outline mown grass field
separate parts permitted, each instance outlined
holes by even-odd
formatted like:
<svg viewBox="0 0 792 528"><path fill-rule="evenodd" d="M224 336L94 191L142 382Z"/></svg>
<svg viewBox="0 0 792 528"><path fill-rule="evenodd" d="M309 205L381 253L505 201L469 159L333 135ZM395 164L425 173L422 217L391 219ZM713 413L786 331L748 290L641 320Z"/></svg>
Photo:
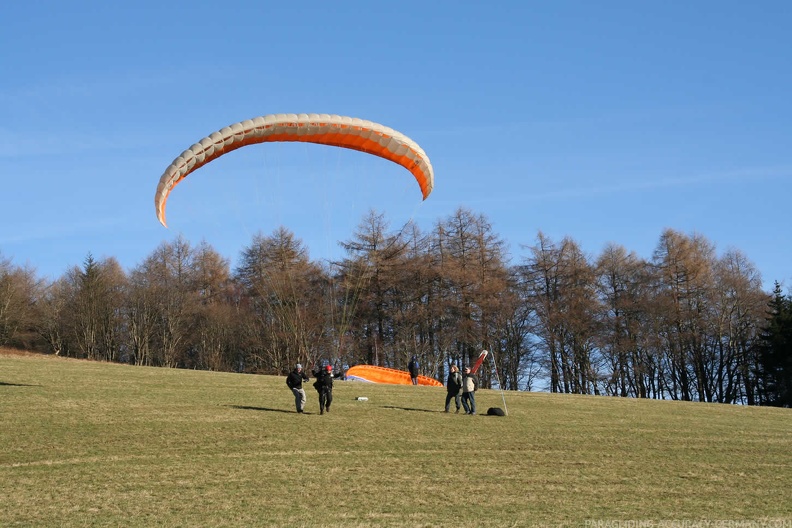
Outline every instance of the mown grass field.
<svg viewBox="0 0 792 528"><path fill-rule="evenodd" d="M642 521L644 525L709 526L713 520L740 526L792 526L792 410L534 393L506 393L507 418L443 414L444 389L337 382L332 413L319 416L316 393L309 385L307 414L296 415L285 378L124 366L0 351L0 526L386 526L390 527L616 526L616 521ZM477 392L480 411L503 405L499 391Z"/></svg>

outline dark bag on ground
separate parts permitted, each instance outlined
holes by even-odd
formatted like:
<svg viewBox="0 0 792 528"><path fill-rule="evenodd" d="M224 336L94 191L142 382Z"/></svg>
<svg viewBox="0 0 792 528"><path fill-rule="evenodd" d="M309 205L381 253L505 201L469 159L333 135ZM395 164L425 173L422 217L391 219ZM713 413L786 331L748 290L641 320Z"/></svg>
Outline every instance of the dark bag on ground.
<svg viewBox="0 0 792 528"><path fill-rule="evenodd" d="M494 407L492 407L487 410L487 415L496 416L505 416L505 412L500 408Z"/></svg>

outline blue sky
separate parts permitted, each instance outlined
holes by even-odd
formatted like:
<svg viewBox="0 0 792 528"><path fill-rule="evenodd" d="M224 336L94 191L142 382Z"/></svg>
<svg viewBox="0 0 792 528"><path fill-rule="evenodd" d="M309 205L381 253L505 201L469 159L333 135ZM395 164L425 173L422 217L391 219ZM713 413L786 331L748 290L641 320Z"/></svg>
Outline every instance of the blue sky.
<svg viewBox="0 0 792 528"><path fill-rule="evenodd" d="M284 224L306 243L314 259L337 256L336 242L349 238L368 207L383 211L396 227L411 217L425 230L463 206L486 216L511 249L512 262L519 262L540 230L557 241L568 235L594 256L610 241L649 259L664 228L703 235L714 243L719 254L729 248L741 249L761 272L768 290L775 279L792 286L792 96L792 3L727 1L532 1L272 2L230 2L13 2L4 7L0 27L0 253L17 265L31 265L43 277L57 277L86 258L116 257L126 270L138 265L162 243L181 235L194 244L206 241L233 263L257 231L267 234ZM263 114L306 112L340 114L372 120L403 132L424 147L435 168L435 191L424 203L410 174L394 164L355 152L310 145L267 144L242 148L197 171L175 189L168 203L168 230L157 222L152 201L160 174L183 149L223 126Z"/></svg>

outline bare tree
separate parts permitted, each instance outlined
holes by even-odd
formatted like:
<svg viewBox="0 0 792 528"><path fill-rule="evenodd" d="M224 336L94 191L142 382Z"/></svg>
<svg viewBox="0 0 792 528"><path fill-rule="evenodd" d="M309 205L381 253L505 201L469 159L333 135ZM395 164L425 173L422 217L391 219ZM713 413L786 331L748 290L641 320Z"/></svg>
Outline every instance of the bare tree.
<svg viewBox="0 0 792 528"><path fill-rule="evenodd" d="M48 351L59 356L69 356L69 345L67 337L68 329L68 305L70 288L65 278L60 278L44 288L36 303L37 313L36 330L43 340Z"/></svg>
<svg viewBox="0 0 792 528"><path fill-rule="evenodd" d="M158 330L160 301L159 292L159 281L154 278L150 262L130 272L129 285L125 314L126 315L130 350L130 361L137 365L151 366L157 364L157 359L153 351Z"/></svg>
<svg viewBox="0 0 792 528"><path fill-rule="evenodd" d="M194 329L195 315L199 301L194 264L195 253L190 244L180 236L171 243L163 242L142 264L138 270L145 276L145 287L149 289L147 294L153 294L156 316L156 326L155 335L151 347L153 364L173 368L185 365L190 344L190 334ZM152 299L144 295L144 299L138 298L138 301ZM148 332L146 327L142 332Z"/></svg>
<svg viewBox="0 0 792 528"><path fill-rule="evenodd" d="M431 245L431 236L426 236L412 223L402 231L404 238L406 251L402 254L402 262L396 280L396 293L394 297L395 323L397 327L405 329L400 334L404 340L402 347L405 351L404 361L408 360L408 355L418 356L422 374L442 380L445 374L445 348L437 339L433 303L436 291L434 287L438 273L432 266L432 257L429 249Z"/></svg>
<svg viewBox="0 0 792 528"><path fill-rule="evenodd" d="M398 351L396 328L390 307L394 300L396 284L407 248L401 232L392 233L383 214L370 210L358 225L352 239L341 243L347 254L341 265L347 286L347 291L354 290L352 297L357 299L355 305L353 323L349 337L355 338L347 341L347 348L354 347L346 351L351 363L364 363L392 367L406 366L405 350Z"/></svg>
<svg viewBox="0 0 792 528"><path fill-rule="evenodd" d="M755 354L762 329L766 320L765 310L771 296L762 291L762 279L756 268L740 250L728 250L716 263L715 268L716 296L714 300L717 319L717 341L713 369L714 376L713 384L716 401L723 403L745 403L751 405L758 403L758 359Z"/></svg>
<svg viewBox="0 0 792 528"><path fill-rule="evenodd" d="M633 253L629 253L621 246L609 244L597 260L597 287L602 309L601 316L601 330L598 337L598 346L609 365L610 372L605 381L605 393L622 396L649 397L653 390L654 384L653 380L657 373L656 364L648 344L652 327L647 322L647 307L650 301L649 292L649 273L648 264Z"/></svg>
<svg viewBox="0 0 792 528"><path fill-rule="evenodd" d="M541 232L537 235L537 244L530 248L532 256L526 259L521 269L530 300L535 307L539 323L537 330L539 345L546 353L551 392L592 393L598 395L600 374L595 339L598 328L597 314L600 310L597 302L595 272L588 259L573 240L566 238L557 246Z"/></svg>
<svg viewBox="0 0 792 528"><path fill-rule="evenodd" d="M502 301L498 311L494 312L494 339L489 346L497 362L503 388L511 390L532 390L541 372L541 364L538 351L532 338L537 330L537 321L535 309L524 287L519 268L514 267L509 270L509 283L500 295Z"/></svg>
<svg viewBox="0 0 792 528"><path fill-rule="evenodd" d="M669 229L664 231L653 257L656 273L655 307L665 362L661 380L667 395L673 399L713 401L713 391L709 369L714 346L708 339L712 334L708 327L713 321L711 298L714 290L713 274L714 248L710 242L698 235L691 237Z"/></svg>
<svg viewBox="0 0 792 528"><path fill-rule="evenodd" d="M41 290L40 282L36 279L34 271L30 268L14 266L9 259L3 259L0 254L0 346L12 345L24 347L30 347L34 341L35 333L35 304Z"/></svg>
<svg viewBox="0 0 792 528"><path fill-rule="evenodd" d="M465 364L471 364L483 349L490 348L501 352L504 312L514 306L508 292L509 282L504 241L495 234L489 221L482 215L475 215L469 210L460 208L452 215L436 225L432 247L433 257L440 274L436 299L440 306L437 334L450 334L450 338L444 336L443 341L451 343L450 355ZM480 374L483 387L491 385L490 370L484 369Z"/></svg>
<svg viewBox="0 0 792 528"><path fill-rule="evenodd" d="M193 260L196 291L199 301L196 307L195 331L191 337L195 366L202 369L219 370L231 370L235 367L232 355L235 347L234 330L235 310L231 303L231 288L229 261L220 256L207 242L202 242L195 250Z"/></svg>
<svg viewBox="0 0 792 528"><path fill-rule="evenodd" d="M290 364L298 362L315 363L315 344L324 332L324 319L322 309L322 292L313 287L321 280L322 270L309 260L307 251L302 242L294 237L293 233L282 227L268 237L257 234L250 245L242 251L242 261L235 274L257 319L257 328L251 330L258 334L257 345L264 357L266 367L277 372L288 370Z"/></svg>
<svg viewBox="0 0 792 528"><path fill-rule="evenodd" d="M71 336L81 357L111 361L117 360L123 343L122 332L122 310L124 302L125 275L117 261L112 257L98 263L89 253L82 268L73 268L67 277L71 292L68 305L71 316Z"/></svg>

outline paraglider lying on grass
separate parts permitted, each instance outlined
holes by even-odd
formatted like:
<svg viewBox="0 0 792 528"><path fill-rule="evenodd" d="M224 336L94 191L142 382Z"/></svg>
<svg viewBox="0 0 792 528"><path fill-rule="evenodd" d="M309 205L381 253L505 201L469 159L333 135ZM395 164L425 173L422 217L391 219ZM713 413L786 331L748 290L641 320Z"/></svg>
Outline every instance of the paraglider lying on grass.
<svg viewBox="0 0 792 528"><path fill-rule="evenodd" d="M346 375L346 379L353 380L389 384L397 384L412 385L410 372L370 365L357 365L348 369ZM418 385L435 386L443 387L442 383L430 377L418 375Z"/></svg>
<svg viewBox="0 0 792 528"><path fill-rule="evenodd" d="M424 200L431 194L434 184L433 169L428 157L419 145L403 134L393 129L370 121L349 117L325 114L272 114L232 124L204 138L186 150L172 162L160 178L155 195L155 209L158 220L166 227L165 212L166 202L170 193L177 184L195 170L229 152L248 145L269 142L306 142L346 148L375 155L401 165L412 173L420 187Z"/></svg>

